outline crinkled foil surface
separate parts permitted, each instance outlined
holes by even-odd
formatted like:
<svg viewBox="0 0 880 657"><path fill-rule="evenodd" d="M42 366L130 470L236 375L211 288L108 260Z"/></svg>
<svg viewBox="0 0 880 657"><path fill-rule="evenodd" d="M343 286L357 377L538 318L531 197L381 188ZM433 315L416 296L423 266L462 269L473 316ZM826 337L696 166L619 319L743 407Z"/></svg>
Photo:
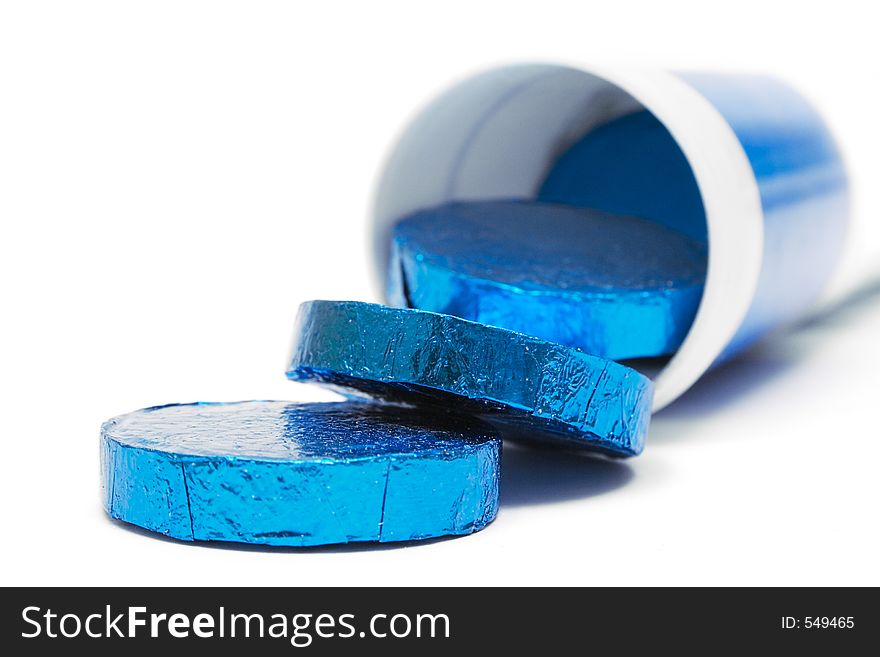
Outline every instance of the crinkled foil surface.
<svg viewBox="0 0 880 657"><path fill-rule="evenodd" d="M399 222L393 230L387 294L392 305L444 313L533 335L613 360L670 354L680 346L693 321L705 286L706 245L659 224L639 218L550 203L519 201L487 201L449 204L423 211Z"/></svg>
<svg viewBox="0 0 880 657"><path fill-rule="evenodd" d="M506 435L521 440L556 443L595 450L614 456L634 456L643 450L654 388L650 380L629 367L540 339L446 315L357 302L314 301L303 304L298 315L288 377L297 381L316 381L344 390L389 400L398 400L482 415L507 429Z"/></svg>
<svg viewBox="0 0 880 657"><path fill-rule="evenodd" d="M498 509L500 441L491 427L477 420L399 406L354 402L299 404L284 402L255 401L235 403L198 403L149 408L111 419L102 426L102 486L105 509L111 517L182 540L230 541L289 546L305 546L362 541L402 541L476 532L494 519Z"/></svg>

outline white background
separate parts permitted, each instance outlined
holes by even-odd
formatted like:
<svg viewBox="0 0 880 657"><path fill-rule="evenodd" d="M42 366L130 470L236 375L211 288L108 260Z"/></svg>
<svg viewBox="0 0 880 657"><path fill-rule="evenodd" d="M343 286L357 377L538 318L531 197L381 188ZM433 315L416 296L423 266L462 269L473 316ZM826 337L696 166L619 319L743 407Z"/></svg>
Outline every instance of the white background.
<svg viewBox="0 0 880 657"><path fill-rule="evenodd" d="M878 18L868 2L736 2L350 2L31 2L4 2L0 11L0 197L2 292L2 584L313 584L880 584L880 428L880 286L863 288L854 300L806 326L772 337L753 352L706 377L691 393L655 418L645 455L624 464L510 450L505 455L502 510L495 524L470 537L405 547L266 550L191 545L155 538L108 521L99 505L98 428L105 418L140 407L177 401L261 398L330 399L333 395L287 382L282 373L296 306L309 298L376 299L368 250L368 215L375 176L397 132L418 107L453 80L493 64L538 59L656 67L766 71L787 77L814 100L832 122L849 159L860 221L877 226L880 163ZM855 248L878 247L867 230Z"/></svg>

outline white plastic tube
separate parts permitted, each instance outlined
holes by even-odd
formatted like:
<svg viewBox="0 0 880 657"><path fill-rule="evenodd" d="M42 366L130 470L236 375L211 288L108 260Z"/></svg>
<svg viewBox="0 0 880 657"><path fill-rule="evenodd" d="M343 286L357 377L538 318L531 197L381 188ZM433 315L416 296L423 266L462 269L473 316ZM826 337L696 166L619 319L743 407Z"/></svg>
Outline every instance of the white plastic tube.
<svg viewBox="0 0 880 657"><path fill-rule="evenodd" d="M707 277L701 305L684 343L656 375L655 410L664 407L682 394L712 366L778 326L802 318L820 299L841 259L848 221L848 185L841 158L822 120L801 96L776 79L759 76L607 70L552 64L507 66L472 77L442 94L413 120L394 148L380 179L374 211L376 258L380 273L386 273L390 230L397 220L418 210L452 201L500 198L533 198L546 174L559 155L591 129L617 117L639 110L649 110L668 130L691 166L704 206L709 244ZM844 293L861 274L856 272L834 286L837 295ZM866 266L849 267L860 273Z"/></svg>

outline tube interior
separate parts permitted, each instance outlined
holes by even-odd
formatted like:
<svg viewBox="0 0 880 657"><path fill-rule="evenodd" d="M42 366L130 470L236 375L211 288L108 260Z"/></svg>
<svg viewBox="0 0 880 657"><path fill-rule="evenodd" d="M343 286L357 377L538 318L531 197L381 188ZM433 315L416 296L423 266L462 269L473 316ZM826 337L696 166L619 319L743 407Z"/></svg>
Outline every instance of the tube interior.
<svg viewBox="0 0 880 657"><path fill-rule="evenodd" d="M491 71L465 81L442 95L417 117L395 148L382 177L376 200L376 249L383 277L387 274L391 227L399 220L415 212L454 201L502 199L546 200L633 215L656 221L696 239L706 239L706 218L695 176L672 136L635 98L615 84L584 71L563 66L542 64L514 66ZM651 375L663 366L666 358L633 363ZM568 166L567 176L558 174Z"/></svg>

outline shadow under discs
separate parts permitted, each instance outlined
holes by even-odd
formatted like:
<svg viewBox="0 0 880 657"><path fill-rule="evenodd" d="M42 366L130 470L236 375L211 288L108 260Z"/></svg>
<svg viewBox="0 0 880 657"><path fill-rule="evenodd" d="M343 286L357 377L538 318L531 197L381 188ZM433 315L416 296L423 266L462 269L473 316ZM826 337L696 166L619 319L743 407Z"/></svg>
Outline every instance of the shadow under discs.
<svg viewBox="0 0 880 657"><path fill-rule="evenodd" d="M633 478L634 473L628 462L591 455L579 452L548 447L525 447L505 442L502 452L501 506L523 506L586 498L612 491L625 485Z"/></svg>

